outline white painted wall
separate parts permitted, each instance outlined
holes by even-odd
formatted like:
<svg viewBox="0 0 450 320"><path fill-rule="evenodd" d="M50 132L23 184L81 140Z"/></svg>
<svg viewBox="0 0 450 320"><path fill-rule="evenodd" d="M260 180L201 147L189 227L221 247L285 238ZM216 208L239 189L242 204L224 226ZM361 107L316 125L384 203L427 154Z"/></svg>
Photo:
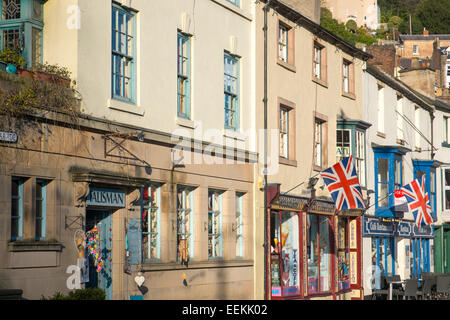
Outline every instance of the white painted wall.
<svg viewBox="0 0 450 320"><path fill-rule="evenodd" d="M367 146L367 181L368 189L375 191L375 171L374 154L371 144L374 143L378 145L391 146L402 146L397 141L397 115L396 111L397 103L397 91L385 83L377 79L372 75L365 71L363 77L364 99L363 98L364 112L364 120L373 124L366 132L368 145ZM412 160L427 160L431 159L430 151L431 147L422 136L419 141L422 152L415 151L416 141L416 131L403 119L403 139L406 141L404 147L411 149L411 152L407 152L402 161L403 165L403 186L413 180L414 174ZM429 141L431 141L431 119L428 111L404 96L403 95L402 106L404 115L414 123L415 116L414 114L416 105L420 108L420 130ZM409 245L410 239L403 239L397 242L397 251L396 270L402 279L409 278L410 272L405 254L405 246ZM385 112L384 119L384 131L385 137L380 136L377 132L378 126L378 83L384 84L384 108ZM363 238L363 268L365 277L370 277L371 263L371 238ZM371 293L370 282L364 278L364 294L367 295ZM408 212L404 214L404 219L414 220L413 215ZM375 215L375 205L370 208L366 214L371 215ZM375 198L375 193L370 193L370 205L374 204Z"/></svg>
<svg viewBox="0 0 450 320"><path fill-rule="evenodd" d="M48 1L45 7L44 60L69 67L77 84L77 89L82 96L82 111L86 114L145 128L171 133L178 128L184 128L193 136L194 121L201 121L203 132L208 129L217 129L224 134L224 95L223 88L224 72L223 63L224 49L240 56L240 131L244 132L252 126L254 111L254 98L253 57L254 50L253 7L250 0L241 0L241 9L225 0L196 1L192 0L153 1L143 0L120 0L125 5L129 5L137 11L137 88L136 105L129 105L111 100L111 0L66 0L64 1ZM192 51L191 122L181 122L177 120L177 29L183 29L182 14L188 17L183 31L192 34ZM66 12L71 5L77 5L80 11L81 24L79 29L72 30L67 27L67 20L71 16ZM234 49L232 45L231 37L236 39Z"/></svg>

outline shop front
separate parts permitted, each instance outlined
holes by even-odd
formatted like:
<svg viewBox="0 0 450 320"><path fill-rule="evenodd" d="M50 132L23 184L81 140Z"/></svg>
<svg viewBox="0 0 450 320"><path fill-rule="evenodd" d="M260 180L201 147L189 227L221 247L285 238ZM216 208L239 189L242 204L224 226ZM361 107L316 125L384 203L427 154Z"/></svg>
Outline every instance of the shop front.
<svg viewBox="0 0 450 320"><path fill-rule="evenodd" d="M367 216L363 216L363 237L370 240L370 244L371 252L370 257L372 266L377 266L378 273L385 276L400 275L402 279L407 279L412 278L421 279L422 272L430 272L432 267L432 251L434 232L432 226L426 226L419 229L413 221ZM372 288L380 289L381 284L373 279L370 279L374 286Z"/></svg>
<svg viewBox="0 0 450 320"><path fill-rule="evenodd" d="M268 276L272 300L289 299L356 299L361 298L361 238L359 218L351 216L336 216L334 204L331 200L283 195L278 192L269 203L270 220L269 224L270 234L270 260Z"/></svg>

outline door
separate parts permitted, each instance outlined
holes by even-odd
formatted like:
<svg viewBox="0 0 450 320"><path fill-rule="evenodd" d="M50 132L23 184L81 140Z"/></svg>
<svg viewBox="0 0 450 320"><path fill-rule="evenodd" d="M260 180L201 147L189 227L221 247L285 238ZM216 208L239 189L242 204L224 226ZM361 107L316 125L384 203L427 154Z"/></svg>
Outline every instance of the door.
<svg viewBox="0 0 450 320"><path fill-rule="evenodd" d="M98 288L105 290L106 297L107 301L112 299L112 215L111 211L104 211L88 210L86 214L86 229L88 246L86 255L89 261L89 281L85 287Z"/></svg>
<svg viewBox="0 0 450 320"><path fill-rule="evenodd" d="M450 228L446 228L444 229L443 250L444 254L443 258L444 262L444 272L446 273L450 273Z"/></svg>

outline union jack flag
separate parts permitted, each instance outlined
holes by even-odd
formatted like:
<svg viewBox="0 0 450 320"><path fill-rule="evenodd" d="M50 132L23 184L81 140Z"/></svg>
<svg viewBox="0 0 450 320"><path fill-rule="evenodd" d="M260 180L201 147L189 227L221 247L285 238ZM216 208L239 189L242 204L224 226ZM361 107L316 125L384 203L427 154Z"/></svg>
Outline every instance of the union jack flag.
<svg viewBox="0 0 450 320"><path fill-rule="evenodd" d="M353 209L365 209L365 205L362 193L353 159L353 155L349 157L345 158L331 167L325 170L320 173L331 194L336 206L338 212L342 210Z"/></svg>
<svg viewBox="0 0 450 320"><path fill-rule="evenodd" d="M429 195L425 191L425 176L423 175L420 183L418 179L416 179L409 184L403 187L402 190L405 197L407 199L409 211L413 213L417 227L419 228L426 225L430 225L433 221L432 215L432 211L429 199Z"/></svg>

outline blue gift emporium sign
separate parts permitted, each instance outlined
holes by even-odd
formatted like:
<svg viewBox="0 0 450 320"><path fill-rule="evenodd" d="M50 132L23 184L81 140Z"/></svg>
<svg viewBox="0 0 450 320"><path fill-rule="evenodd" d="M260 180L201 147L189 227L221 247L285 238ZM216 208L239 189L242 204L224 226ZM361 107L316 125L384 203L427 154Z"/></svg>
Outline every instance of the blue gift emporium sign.
<svg viewBox="0 0 450 320"><path fill-rule="evenodd" d="M376 218L366 217L364 217L363 222L363 236L394 236L395 230L394 225L392 222L388 222L382 221Z"/></svg>
<svg viewBox="0 0 450 320"><path fill-rule="evenodd" d="M125 203L126 195L124 191L120 190L112 190L108 189L92 188L86 200L86 205L91 206L111 207L120 208L125 208Z"/></svg>

